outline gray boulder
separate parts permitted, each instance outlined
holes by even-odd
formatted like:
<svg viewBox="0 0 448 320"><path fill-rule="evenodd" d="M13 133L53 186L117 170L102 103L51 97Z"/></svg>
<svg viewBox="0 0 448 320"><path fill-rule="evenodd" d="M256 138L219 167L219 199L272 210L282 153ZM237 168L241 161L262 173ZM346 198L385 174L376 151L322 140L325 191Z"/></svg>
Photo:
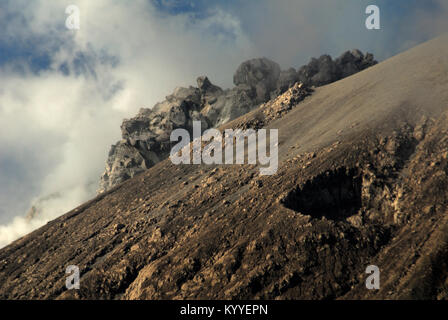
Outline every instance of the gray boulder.
<svg viewBox="0 0 448 320"><path fill-rule="evenodd" d="M270 93L276 89L278 80L281 72L280 66L276 63L266 58L258 58L256 59L252 59L241 64L238 68L234 75L233 81L236 86L245 85L255 90L256 94L256 100L259 104L270 98Z"/></svg>
<svg viewBox="0 0 448 320"><path fill-rule="evenodd" d="M365 55L360 51L355 49L355 50L345 52L339 57L333 61L329 55L324 55L317 59L313 57L309 63L298 70L298 80L308 86L322 86L339 80L354 74L378 63L373 59L373 55L369 53Z"/></svg>

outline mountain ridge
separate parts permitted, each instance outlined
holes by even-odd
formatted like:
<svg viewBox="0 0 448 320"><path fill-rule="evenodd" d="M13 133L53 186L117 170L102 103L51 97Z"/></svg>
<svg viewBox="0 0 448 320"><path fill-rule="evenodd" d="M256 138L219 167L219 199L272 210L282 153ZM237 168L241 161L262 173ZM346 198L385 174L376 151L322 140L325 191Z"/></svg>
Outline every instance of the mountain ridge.
<svg viewBox="0 0 448 320"><path fill-rule="evenodd" d="M447 299L448 265L447 217L448 149L448 36L444 35L347 78L315 89L312 95L295 102L293 88L244 115L224 124L219 128L249 128L260 124L265 128L279 128L279 169L276 175L259 177L257 165L218 166L192 165L174 165L168 160L161 161L139 175L116 186L96 198L0 250L0 298L103 299L424 299ZM69 291L65 289L65 267L76 264L81 270L81 289ZM366 267L373 264L381 269L381 290L367 290L365 286Z"/></svg>
<svg viewBox="0 0 448 320"><path fill-rule="evenodd" d="M179 127L192 132L192 121L200 121L203 130L219 126L244 114L264 103L279 96L296 83L301 81L306 87L321 86L336 81L375 65L377 62L370 53L363 54L360 50L355 49L344 53L333 61L329 55L323 55L318 58L312 58L310 62L296 70L292 68L283 71L278 64L266 58L259 58L248 60L240 64L233 76L235 87L224 90L212 84L206 76L197 77L197 87L179 87L163 101L156 104L152 109L142 108L136 116L130 119L125 119L121 125L122 135L122 140L111 147L106 164L106 168L100 180L100 186L98 192L102 193L115 185L128 179L142 172L162 160L168 157L171 146L169 138L171 132Z"/></svg>

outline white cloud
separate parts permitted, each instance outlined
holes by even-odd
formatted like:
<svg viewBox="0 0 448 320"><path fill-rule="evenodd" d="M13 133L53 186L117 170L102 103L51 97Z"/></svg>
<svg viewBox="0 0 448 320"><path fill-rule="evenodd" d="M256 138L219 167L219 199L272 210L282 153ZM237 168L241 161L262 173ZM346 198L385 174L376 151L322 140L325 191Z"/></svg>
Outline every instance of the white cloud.
<svg viewBox="0 0 448 320"><path fill-rule="evenodd" d="M177 86L194 84L196 76L207 73L214 82L226 86L231 86L231 70L235 69L242 56L250 56L250 42L241 31L238 20L221 11L217 10L204 19L194 22L185 15L169 16L158 14L147 1L77 1L81 15L81 30L73 32L64 29L65 13L65 4L57 4L53 1L35 1L31 7L21 6L23 2L13 3L22 8L21 14L29 19L25 28L7 29L11 36L27 39L56 35L57 39L50 40L56 45L62 43L52 55L52 69L33 74L29 69L17 74L12 67L1 68L2 85L0 92L0 147L4 153L0 155L0 164L13 161L12 172L7 173L5 166L0 169L0 179L16 185L13 189L11 185L1 184L3 212L14 220L0 227L0 247L8 243L92 197L103 169L110 145L120 138L120 125L123 118L134 115L141 106L150 107L162 99ZM21 217L26 213L22 210L32 202L58 191L63 196L43 202L43 212L31 224ZM68 77L57 70L63 65L71 73ZM28 171L34 167L34 175ZM79 60L80 52L85 56ZM90 71L79 74L79 70Z"/></svg>

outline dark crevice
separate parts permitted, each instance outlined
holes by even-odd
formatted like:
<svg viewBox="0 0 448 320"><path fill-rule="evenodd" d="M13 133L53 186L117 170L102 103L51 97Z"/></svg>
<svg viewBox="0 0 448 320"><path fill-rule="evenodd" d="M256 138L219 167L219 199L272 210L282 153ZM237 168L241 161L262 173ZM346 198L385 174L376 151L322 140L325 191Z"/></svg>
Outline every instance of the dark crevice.
<svg viewBox="0 0 448 320"><path fill-rule="evenodd" d="M306 182L304 186L296 188L287 195L283 202L286 207L295 211L317 218L325 217L331 220L342 220L357 213L361 209L362 203L361 197L362 179L358 169L347 169L343 167L334 171L327 171Z"/></svg>

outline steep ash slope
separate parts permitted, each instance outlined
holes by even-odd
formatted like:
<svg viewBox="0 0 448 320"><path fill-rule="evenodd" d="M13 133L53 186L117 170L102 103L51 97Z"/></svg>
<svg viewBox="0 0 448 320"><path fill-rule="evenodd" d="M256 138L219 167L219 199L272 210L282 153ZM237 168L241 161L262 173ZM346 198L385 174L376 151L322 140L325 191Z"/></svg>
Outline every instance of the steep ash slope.
<svg viewBox="0 0 448 320"><path fill-rule="evenodd" d="M282 95L222 127L245 128L262 126L279 129L279 169L276 175L260 177L255 165L216 166L194 165L175 166L168 161L162 161L140 175L123 183L12 244L0 251L0 298L100 298L121 299L224 298L292 298L296 299L353 298L448 298L447 186L448 181L448 35L424 44L348 78L317 89L303 100L309 92L297 85ZM381 268L381 289L375 292L364 289L365 269L372 263ZM65 291L65 267L78 264L82 274L80 290Z"/></svg>

